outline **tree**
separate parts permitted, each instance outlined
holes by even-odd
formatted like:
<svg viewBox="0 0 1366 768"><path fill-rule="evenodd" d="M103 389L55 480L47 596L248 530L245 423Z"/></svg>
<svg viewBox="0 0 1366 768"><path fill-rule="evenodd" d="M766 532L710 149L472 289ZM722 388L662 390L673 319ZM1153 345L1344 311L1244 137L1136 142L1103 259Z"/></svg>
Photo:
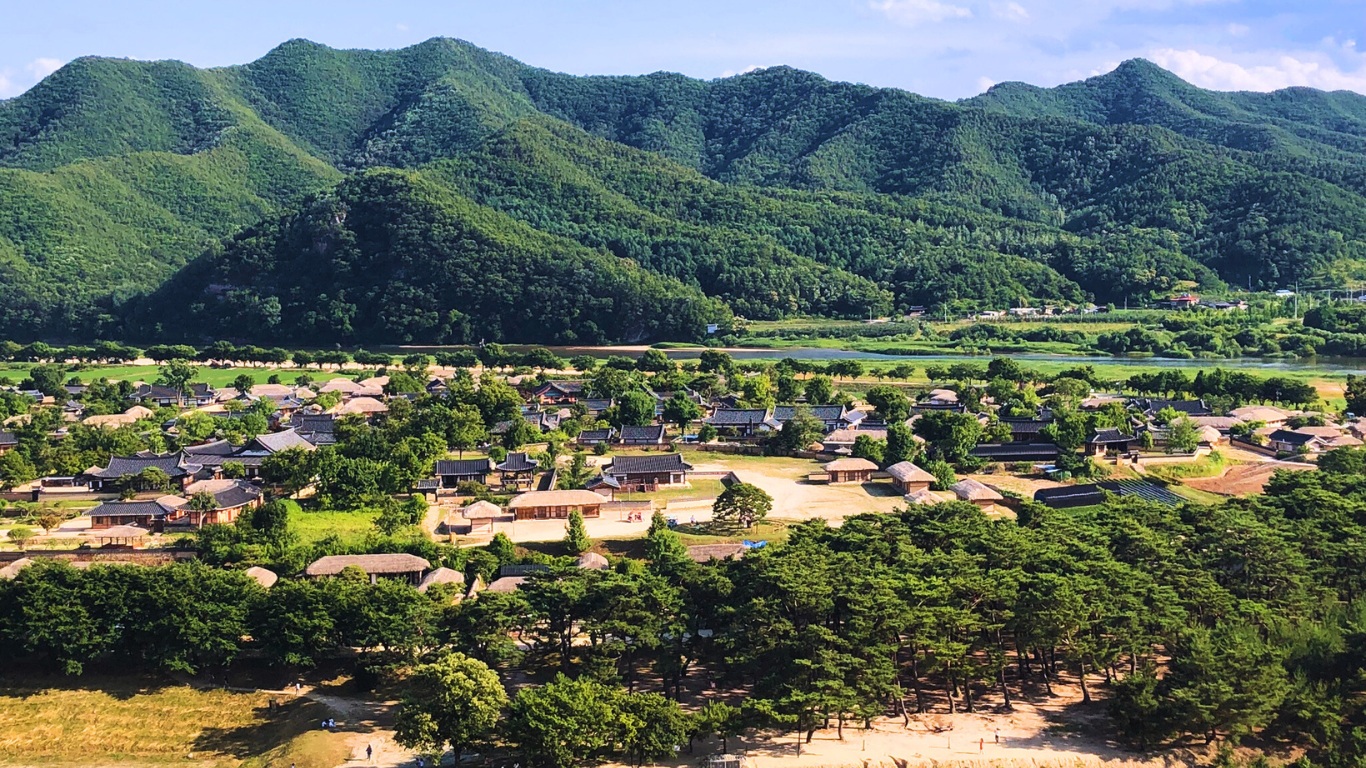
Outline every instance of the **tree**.
<svg viewBox="0 0 1366 768"><path fill-rule="evenodd" d="M445 652L434 661L415 666L405 680L405 692L397 714L395 740L402 746L427 752L442 752L448 744L458 765L465 750L482 742L492 736L508 699L498 675L483 662L459 653Z"/></svg>
<svg viewBox="0 0 1366 768"><path fill-rule="evenodd" d="M713 441L718 437L719 433L716 427L709 423L705 423L699 428L698 435L698 441L702 443L709 443Z"/></svg>
<svg viewBox="0 0 1366 768"><path fill-rule="evenodd" d="M743 734L745 730L743 710L718 700L711 700L702 706L695 717L695 734L703 736L714 734L723 740L723 752L729 752L728 739Z"/></svg>
<svg viewBox="0 0 1366 768"><path fill-rule="evenodd" d="M640 426L651 424L654 420L656 403L654 396L646 392L636 390L624 393L618 400L616 406L617 426L627 425Z"/></svg>
<svg viewBox="0 0 1366 768"><path fill-rule="evenodd" d="M66 518L54 509L45 509L37 516L36 521L39 527L43 529L44 534L50 534L53 529L58 528Z"/></svg>
<svg viewBox="0 0 1366 768"><path fill-rule="evenodd" d="M279 487L286 496L293 495L311 483L317 472L317 458L313 452L300 447L290 447L272 454L263 459L261 465L261 476L266 482Z"/></svg>
<svg viewBox="0 0 1366 768"><path fill-rule="evenodd" d="M677 702L668 699L657 693L628 693L620 696L617 705L620 742L630 763L638 766L643 764L674 757L677 746L687 737L688 720Z"/></svg>
<svg viewBox="0 0 1366 768"><path fill-rule="evenodd" d="M572 555L578 555L587 551L592 545L587 533L583 515L576 509L571 512L568 518L566 533L563 542L566 551Z"/></svg>
<svg viewBox="0 0 1366 768"><path fill-rule="evenodd" d="M30 369L28 378L33 388L39 390L45 395L56 396L63 394L62 384L65 378L65 370L59 366L51 364L37 365Z"/></svg>
<svg viewBox="0 0 1366 768"><path fill-rule="evenodd" d="M773 499L762 489L749 483L734 483L724 490L713 504L712 524L722 531L737 531L762 522L772 509Z"/></svg>
<svg viewBox="0 0 1366 768"><path fill-rule="evenodd" d="M888 466L905 461L914 461L919 453L919 446L914 439L911 428L902 422L893 422L888 424L884 459Z"/></svg>
<svg viewBox="0 0 1366 768"><path fill-rule="evenodd" d="M702 372L714 372L728 377L734 369L734 361L728 353L711 349L702 351L699 357L698 370Z"/></svg>
<svg viewBox="0 0 1366 768"><path fill-rule="evenodd" d="M686 431L690 424L703 416L703 411L699 405L683 393L677 392L664 403L662 415L665 421L676 425L680 431Z"/></svg>
<svg viewBox="0 0 1366 768"><path fill-rule="evenodd" d="M655 510L647 533L645 545L645 556L658 572L667 572L678 567L688 559L687 549L678 534L670 528L664 516L659 510Z"/></svg>
<svg viewBox="0 0 1366 768"><path fill-rule="evenodd" d="M253 377L245 373L241 373L234 378L230 386L241 394L249 394L256 383Z"/></svg>
<svg viewBox="0 0 1366 768"><path fill-rule="evenodd" d="M1193 420L1184 416L1170 422L1168 426L1167 453L1192 453L1198 448L1200 430Z"/></svg>
<svg viewBox="0 0 1366 768"><path fill-rule="evenodd" d="M32 481L38 477L38 470L23 452L15 449L0 455L0 487L11 488Z"/></svg>
<svg viewBox="0 0 1366 768"><path fill-rule="evenodd" d="M7 532L8 539L12 541L18 546L20 550L23 550L27 542L31 540L36 534L33 529L22 525L16 525L9 528Z"/></svg>
<svg viewBox="0 0 1366 768"><path fill-rule="evenodd" d="M197 374L199 369L182 359L175 359L160 367L159 383L171 388L180 393L185 393L190 383Z"/></svg>
<svg viewBox="0 0 1366 768"><path fill-rule="evenodd" d="M279 546L291 544L294 537L291 527L291 519L296 518L302 513L298 503L287 499L275 499L256 508L251 515L250 522L251 528L268 543Z"/></svg>
<svg viewBox="0 0 1366 768"><path fill-rule="evenodd" d="M910 416L910 403L909 399L902 390L896 387L885 385L879 385L869 389L865 395L865 400L872 405L888 424L903 422Z"/></svg>
<svg viewBox="0 0 1366 768"><path fill-rule="evenodd" d="M637 359L636 368L641 371L658 373L673 370L675 365L663 351L656 349L648 349Z"/></svg>
<svg viewBox="0 0 1366 768"><path fill-rule="evenodd" d="M459 404L452 410L446 436L448 444L457 449L463 459L463 451L471 449L488 439L488 433L481 415L477 408L468 404Z"/></svg>
<svg viewBox="0 0 1366 768"><path fill-rule="evenodd" d="M811 404L828 404L834 402L835 395L833 381L829 376L817 375L806 382L805 393L807 402Z"/></svg>
<svg viewBox="0 0 1366 768"><path fill-rule="evenodd" d="M979 441L983 432L983 428L974 415L947 411L933 411L920 415L914 425L914 433L926 440L932 456L954 464L962 463L968 458L972 449Z"/></svg>
<svg viewBox="0 0 1366 768"><path fill-rule="evenodd" d="M878 440L868 435L857 435L851 453L852 457L865 459L879 465L883 465L886 447L886 441Z"/></svg>
<svg viewBox="0 0 1366 768"><path fill-rule="evenodd" d="M1346 409L1357 416L1366 416L1366 376L1359 376L1349 373L1346 378L1346 383L1344 395L1346 402Z"/></svg>
<svg viewBox="0 0 1366 768"><path fill-rule="evenodd" d="M520 748L534 763L555 768L569 768L596 755L617 740L619 735L617 701L619 694L615 689L587 678L571 679L561 674L545 686L522 688L511 703L505 728L505 736Z"/></svg>
<svg viewBox="0 0 1366 768"><path fill-rule="evenodd" d="M768 438L767 446L769 453L789 455L799 451L805 451L813 443L821 439L825 434L825 423L814 417L808 408L799 407L791 418L785 422L779 431Z"/></svg>

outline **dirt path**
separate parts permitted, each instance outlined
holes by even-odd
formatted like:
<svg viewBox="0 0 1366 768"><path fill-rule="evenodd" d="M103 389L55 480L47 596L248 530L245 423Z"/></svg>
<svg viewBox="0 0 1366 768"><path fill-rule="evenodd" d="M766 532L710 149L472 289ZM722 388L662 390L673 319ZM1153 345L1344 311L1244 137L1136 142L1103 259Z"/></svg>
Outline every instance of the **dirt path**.
<svg viewBox="0 0 1366 768"><path fill-rule="evenodd" d="M330 694L313 687L304 686L301 695L327 707L337 721L337 731L346 735L346 744L351 756L336 768L355 768L361 766L380 768L416 768L417 754L395 743L393 729L389 726L395 702L372 701ZM289 697L297 695L294 689L264 692ZM371 748L371 755L367 759L366 748Z"/></svg>

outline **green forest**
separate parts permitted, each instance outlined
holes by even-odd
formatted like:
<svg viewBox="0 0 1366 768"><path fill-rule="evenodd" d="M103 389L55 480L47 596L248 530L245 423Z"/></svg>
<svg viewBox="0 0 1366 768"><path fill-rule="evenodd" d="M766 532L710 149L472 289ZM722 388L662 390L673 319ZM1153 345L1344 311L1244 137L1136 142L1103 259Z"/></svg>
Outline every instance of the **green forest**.
<svg viewBox="0 0 1366 768"><path fill-rule="evenodd" d="M11 337L321 343L585 342L700 339L709 324L793 316L865 317L918 307L997 308L1036 302L1141 304L1185 285L1216 292L1229 285L1265 289L1337 282L1360 273L1366 261L1366 96L1298 89L1270 94L1205 92L1140 59L1086 81L1045 90L1011 82L954 104L777 67L710 82L664 73L635 77L580 77L548 72L458 40L436 39L398 51L336 50L303 40L288 41L252 64L202 70L178 63L85 58L72 62L20 97L0 102L0 208L11 214L0 219L0 332Z"/></svg>

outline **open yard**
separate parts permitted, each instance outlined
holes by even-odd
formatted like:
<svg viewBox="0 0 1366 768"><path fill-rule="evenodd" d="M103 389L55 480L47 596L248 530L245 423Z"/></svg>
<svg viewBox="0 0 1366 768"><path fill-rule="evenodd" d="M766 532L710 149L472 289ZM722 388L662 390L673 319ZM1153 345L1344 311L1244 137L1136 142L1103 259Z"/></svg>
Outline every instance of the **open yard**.
<svg viewBox="0 0 1366 768"><path fill-rule="evenodd" d="M342 511L304 511L291 518L291 525L298 533L302 544L307 544L335 535L347 544L357 544L362 542L366 536L375 531L374 522L375 514L367 511L346 512Z"/></svg>
<svg viewBox="0 0 1366 768"><path fill-rule="evenodd" d="M0 765L145 766L176 763L204 766L236 766L244 760L258 766L289 765L270 760L269 753L294 753L298 768L331 768L346 758L341 734L311 736L301 753L290 742L328 715L325 707L310 700L260 693L235 693L123 678L81 680L53 680L50 685L0 686ZM281 705L272 712L270 701L277 700Z"/></svg>

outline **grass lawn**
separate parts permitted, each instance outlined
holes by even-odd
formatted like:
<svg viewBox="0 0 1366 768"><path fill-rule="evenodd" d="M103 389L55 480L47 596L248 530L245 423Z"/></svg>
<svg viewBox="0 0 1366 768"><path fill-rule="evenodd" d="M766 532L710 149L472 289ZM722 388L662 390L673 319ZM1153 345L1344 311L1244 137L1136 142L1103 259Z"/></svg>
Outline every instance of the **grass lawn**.
<svg viewBox="0 0 1366 768"><path fill-rule="evenodd" d="M701 478L694 478L689 480L690 487L676 488L669 488L647 493L630 493L618 492L615 497L618 501L632 501L649 499L661 502L712 499L720 495L725 488L719 479Z"/></svg>
<svg viewBox="0 0 1366 768"><path fill-rule="evenodd" d="M1184 498L1196 503L1206 505L1218 505L1227 501L1226 497L1205 491L1200 490L1181 484L1174 484L1167 487L1168 490Z"/></svg>
<svg viewBox="0 0 1366 768"><path fill-rule="evenodd" d="M1219 474L1226 468L1226 462L1223 456L1217 450L1195 461L1187 463L1162 465L1155 465L1146 468L1147 473L1153 477L1171 484L1178 484L1182 479L1211 477Z"/></svg>
<svg viewBox="0 0 1366 768"><path fill-rule="evenodd" d="M374 514L369 512L319 511L303 511L291 518L291 525L298 533L302 544L310 544L327 537L335 535L348 545L362 543L369 534L376 532L374 525Z"/></svg>
<svg viewBox="0 0 1366 768"><path fill-rule="evenodd" d="M55 680L49 685L28 684L0 686L0 765L154 765L193 762L198 765L229 766L246 759L260 766L290 764L260 759L273 751L288 750L291 741L326 716L326 709L316 702L259 694L206 690L123 677L106 679ZM328 768L345 761L344 735L330 734L331 742L302 744L318 768ZM272 713L268 703L280 697L281 708ZM311 762L296 760L300 768Z"/></svg>

